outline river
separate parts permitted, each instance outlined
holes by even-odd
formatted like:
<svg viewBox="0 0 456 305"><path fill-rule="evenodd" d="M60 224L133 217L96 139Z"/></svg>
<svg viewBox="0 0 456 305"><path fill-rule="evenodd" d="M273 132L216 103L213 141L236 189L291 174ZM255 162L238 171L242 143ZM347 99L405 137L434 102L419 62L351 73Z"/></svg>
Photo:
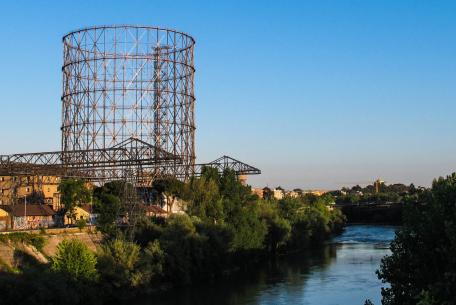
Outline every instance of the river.
<svg viewBox="0 0 456 305"><path fill-rule="evenodd" d="M378 280L375 272L379 267L381 258L389 253L388 245L394 237L395 227L374 225L351 225L346 228L343 234L334 238L326 245L318 250L282 258L258 268L233 280L174 290L169 293L141 301L134 305L264 305L363 305L367 297L376 305L380 304L382 283Z"/></svg>

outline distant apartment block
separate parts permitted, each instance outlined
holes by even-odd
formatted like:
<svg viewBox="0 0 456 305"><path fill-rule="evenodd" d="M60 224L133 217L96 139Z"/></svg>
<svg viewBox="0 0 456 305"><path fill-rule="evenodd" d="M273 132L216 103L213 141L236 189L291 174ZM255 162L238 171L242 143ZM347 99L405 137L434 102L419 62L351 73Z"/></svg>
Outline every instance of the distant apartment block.
<svg viewBox="0 0 456 305"><path fill-rule="evenodd" d="M58 191L58 186L60 182L60 178L55 176L0 176L0 205L11 205L15 199L22 203L23 203L26 197L30 197L36 195L43 195L43 203L51 206L57 211L60 207L60 195Z"/></svg>
<svg viewBox="0 0 456 305"><path fill-rule="evenodd" d="M260 188L253 188L251 189L252 193L252 194L256 195L261 199L265 198L264 197L264 189Z"/></svg>
<svg viewBox="0 0 456 305"><path fill-rule="evenodd" d="M282 199L286 197L295 198L297 198L302 195L307 194L311 194L316 196L320 196L326 193L328 191L324 190L311 190L303 191L299 189L296 189L291 191L287 191L279 187L274 189L270 189L269 187L266 187L262 188L252 188L252 194L257 195L259 198L264 199L274 199L278 200Z"/></svg>

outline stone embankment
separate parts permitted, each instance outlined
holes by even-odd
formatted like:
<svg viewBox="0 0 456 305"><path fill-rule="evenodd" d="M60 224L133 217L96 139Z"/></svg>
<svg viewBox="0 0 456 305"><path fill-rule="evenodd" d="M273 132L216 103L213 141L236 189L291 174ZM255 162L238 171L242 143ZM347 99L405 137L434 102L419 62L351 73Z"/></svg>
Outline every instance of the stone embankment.
<svg viewBox="0 0 456 305"><path fill-rule="evenodd" d="M77 239L81 241L93 251L96 251L97 246L100 244L102 238L101 234L93 231L90 228L82 231L76 228L67 228L63 229L50 229L45 232L35 231L21 231L22 233L37 234L44 238L44 245L42 249L38 250L32 245L21 242L13 242L9 240L4 241L0 241L0 270L5 269L15 269L19 267L21 262L20 255L17 253L23 253L35 259L39 263L48 263L51 256L55 255L59 243L67 239ZM1 234L11 234L11 232Z"/></svg>

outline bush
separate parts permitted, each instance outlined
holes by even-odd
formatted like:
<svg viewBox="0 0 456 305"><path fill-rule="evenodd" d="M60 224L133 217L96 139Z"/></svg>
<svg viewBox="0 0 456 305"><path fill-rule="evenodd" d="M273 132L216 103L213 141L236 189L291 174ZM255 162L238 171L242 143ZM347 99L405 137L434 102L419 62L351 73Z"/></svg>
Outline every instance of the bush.
<svg viewBox="0 0 456 305"><path fill-rule="evenodd" d="M234 234L230 247L231 251L244 251L259 250L263 249L265 239L267 232L266 222L260 218L259 212L256 205L252 205L237 209L229 221L229 225Z"/></svg>
<svg viewBox="0 0 456 305"><path fill-rule="evenodd" d="M148 281L148 275L138 268L140 257L140 247L136 244L119 238L107 242L106 244L101 247L98 256L98 268L104 282L112 285L116 288L127 287L136 287L141 285Z"/></svg>
<svg viewBox="0 0 456 305"><path fill-rule="evenodd" d="M197 276L199 267L203 267L202 246L204 243L204 238L198 234L191 218L186 215L171 215L160 239L161 244L165 253L165 257L166 277L174 283L183 284L187 284L191 283L192 279Z"/></svg>
<svg viewBox="0 0 456 305"><path fill-rule="evenodd" d="M159 225L147 219L139 223L139 226L136 231L135 238L136 243L138 243L142 248L146 247L149 243L159 239L162 234L163 230L163 225Z"/></svg>
<svg viewBox="0 0 456 305"><path fill-rule="evenodd" d="M147 247L145 248L141 258L139 266L144 274L144 279L150 282L156 282L160 279L163 274L164 254L163 250L161 249L159 241L155 239L155 241L149 243Z"/></svg>
<svg viewBox="0 0 456 305"><path fill-rule="evenodd" d="M110 235L114 235L118 233L116 221L117 221L117 217L121 214L122 210L122 205L119 197L109 193L104 193L100 191L96 195L94 203L94 212L98 213L97 222L97 228L103 233Z"/></svg>
<svg viewBox="0 0 456 305"><path fill-rule="evenodd" d="M290 236L291 231L291 227L290 223L286 219L275 216L267 219L267 228L268 226L267 234L265 239L267 247L269 252L275 254L279 247L286 244Z"/></svg>
<svg viewBox="0 0 456 305"><path fill-rule="evenodd" d="M81 231L85 228L87 227L87 221L84 219L80 219L76 221L76 225L79 229Z"/></svg>
<svg viewBox="0 0 456 305"><path fill-rule="evenodd" d="M85 282L92 282L98 280L98 274L96 268L97 261L95 255L81 241L73 239L74 240L63 240L58 246L56 255L52 259L51 270L56 273L60 273L69 279L76 282L80 281Z"/></svg>

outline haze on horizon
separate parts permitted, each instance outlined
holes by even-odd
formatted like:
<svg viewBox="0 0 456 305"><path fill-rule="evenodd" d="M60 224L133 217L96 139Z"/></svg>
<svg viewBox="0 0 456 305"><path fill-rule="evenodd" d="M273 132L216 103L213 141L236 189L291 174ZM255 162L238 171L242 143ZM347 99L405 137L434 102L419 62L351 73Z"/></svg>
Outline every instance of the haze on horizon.
<svg viewBox="0 0 456 305"><path fill-rule="evenodd" d="M161 1L134 0L127 3L120 1L65 1L10 1L2 3L0 11L0 33L3 41L0 50L0 154L56 150L60 148L62 36L67 32L86 26L109 24L141 24L172 28L186 32L195 37L197 150L198 162L207 162L226 154L261 169L264 174L249 178L249 183L256 186L315 188L329 189L370 182L380 177L388 183L400 182L428 186L434 177L446 175L456 170L456 84L456 1L286 1L227 1L223 4L209 1Z"/></svg>

